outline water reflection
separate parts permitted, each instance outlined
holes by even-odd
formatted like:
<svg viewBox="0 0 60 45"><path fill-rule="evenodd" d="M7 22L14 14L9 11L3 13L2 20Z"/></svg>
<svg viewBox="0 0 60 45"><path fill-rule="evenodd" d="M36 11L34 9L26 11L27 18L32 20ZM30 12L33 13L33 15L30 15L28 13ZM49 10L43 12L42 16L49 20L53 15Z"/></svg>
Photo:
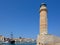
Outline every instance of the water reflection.
<svg viewBox="0 0 60 45"><path fill-rule="evenodd" d="M2 44L0 44L0 45L4 45Z"/></svg>
<svg viewBox="0 0 60 45"><path fill-rule="evenodd" d="M11 45L16 45L14 44L8 44Z"/></svg>
<svg viewBox="0 0 60 45"><path fill-rule="evenodd" d="M36 45L36 43L22 43L14 44L6 43L2 43L4 44L0 44L1 45Z"/></svg>
<svg viewBox="0 0 60 45"><path fill-rule="evenodd" d="M1 45L16 45L14 44L10 44L6 43L8 44L0 44Z"/></svg>

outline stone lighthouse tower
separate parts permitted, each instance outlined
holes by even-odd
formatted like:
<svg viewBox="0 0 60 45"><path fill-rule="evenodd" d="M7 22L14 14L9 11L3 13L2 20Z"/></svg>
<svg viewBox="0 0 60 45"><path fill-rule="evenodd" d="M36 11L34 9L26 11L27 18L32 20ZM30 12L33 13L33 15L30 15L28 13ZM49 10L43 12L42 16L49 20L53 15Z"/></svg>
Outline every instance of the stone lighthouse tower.
<svg viewBox="0 0 60 45"><path fill-rule="evenodd" d="M46 4L44 3L42 3L40 7L40 34L47 34L47 11Z"/></svg>
<svg viewBox="0 0 60 45"><path fill-rule="evenodd" d="M45 41L45 38L44 37L47 33L47 8L45 3L42 3L40 7L40 32L37 38L37 45L44 45Z"/></svg>

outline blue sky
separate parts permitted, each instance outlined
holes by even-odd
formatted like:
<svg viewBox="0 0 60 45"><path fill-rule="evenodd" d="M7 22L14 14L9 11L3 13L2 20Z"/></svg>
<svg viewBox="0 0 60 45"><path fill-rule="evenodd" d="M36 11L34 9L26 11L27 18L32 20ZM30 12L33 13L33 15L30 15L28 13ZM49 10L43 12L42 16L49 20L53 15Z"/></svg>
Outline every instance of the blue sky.
<svg viewBox="0 0 60 45"><path fill-rule="evenodd" d="M27 38L36 38L39 32L39 9L42 2L45 2L47 4L48 12L48 33L51 34L58 36L60 36L60 0L55 1L57 0L0 0L0 35L2 35L6 37L10 37L11 32L13 32L14 36L15 37L19 37L19 36Z"/></svg>

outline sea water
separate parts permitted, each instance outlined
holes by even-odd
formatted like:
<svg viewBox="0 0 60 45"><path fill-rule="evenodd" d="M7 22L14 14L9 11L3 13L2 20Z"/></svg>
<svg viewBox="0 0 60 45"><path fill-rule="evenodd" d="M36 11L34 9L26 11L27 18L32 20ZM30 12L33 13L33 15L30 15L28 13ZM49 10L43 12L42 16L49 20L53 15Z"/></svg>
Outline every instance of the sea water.
<svg viewBox="0 0 60 45"><path fill-rule="evenodd" d="M36 45L36 43L25 43L13 44L9 44L5 43L7 44L0 44L1 45Z"/></svg>

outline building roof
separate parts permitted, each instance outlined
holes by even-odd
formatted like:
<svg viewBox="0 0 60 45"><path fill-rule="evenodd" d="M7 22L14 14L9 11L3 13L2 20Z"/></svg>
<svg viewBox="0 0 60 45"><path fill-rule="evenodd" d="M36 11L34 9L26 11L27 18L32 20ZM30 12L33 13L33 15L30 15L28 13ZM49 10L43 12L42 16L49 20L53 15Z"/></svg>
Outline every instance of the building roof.
<svg viewBox="0 0 60 45"><path fill-rule="evenodd" d="M48 6L44 3L42 3L40 7L43 6Z"/></svg>

